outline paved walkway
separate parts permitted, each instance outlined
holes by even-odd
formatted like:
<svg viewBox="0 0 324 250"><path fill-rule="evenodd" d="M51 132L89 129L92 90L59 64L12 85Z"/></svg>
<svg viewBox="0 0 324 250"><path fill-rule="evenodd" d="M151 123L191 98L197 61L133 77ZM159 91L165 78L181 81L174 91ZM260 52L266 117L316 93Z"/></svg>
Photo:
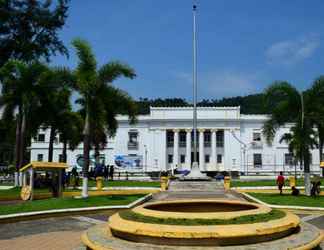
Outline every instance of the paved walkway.
<svg viewBox="0 0 324 250"><path fill-rule="evenodd" d="M78 216L70 216L33 220L7 224L0 224L0 250L18 250L22 249L27 250L53 250L51 249L69 250L77 248L81 243L80 236L84 230L97 224L105 223L110 215L109 212L95 214ZM154 200L197 198L219 198L242 199L240 196L232 192L224 192L221 186L214 181L215 185L212 190L204 190L203 185L197 185L188 183L171 185L169 192L164 192L154 195ZM324 215L303 214L299 216L305 221L314 225L323 230L324 230ZM324 250L324 242L322 247ZM190 191L188 192L189 187L190 187Z"/></svg>

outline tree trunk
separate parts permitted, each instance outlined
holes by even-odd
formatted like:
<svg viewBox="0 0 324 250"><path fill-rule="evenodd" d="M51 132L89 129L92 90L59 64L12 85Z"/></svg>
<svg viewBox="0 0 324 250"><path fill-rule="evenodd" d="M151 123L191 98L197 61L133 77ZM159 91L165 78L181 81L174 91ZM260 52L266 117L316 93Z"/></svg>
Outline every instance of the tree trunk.
<svg viewBox="0 0 324 250"><path fill-rule="evenodd" d="M323 146L324 143L322 139L321 138L320 136L319 139L319 154L320 164L323 160L323 148L324 144ZM324 177L324 167L320 169L322 169L322 177Z"/></svg>
<svg viewBox="0 0 324 250"><path fill-rule="evenodd" d="M53 147L55 136L55 128L51 127L50 132L49 146L48 151L48 162L52 162L53 160Z"/></svg>
<svg viewBox="0 0 324 250"><path fill-rule="evenodd" d="M84 160L83 167L82 173L83 171L83 178L82 193L82 197L84 198L88 197L88 176L89 162L90 142L90 125L89 112L87 112L85 122L84 132L83 147L83 156Z"/></svg>
<svg viewBox="0 0 324 250"><path fill-rule="evenodd" d="M308 197L309 196L311 195L311 191L310 174L310 153L307 149L306 152L304 154L304 175L305 193Z"/></svg>
<svg viewBox="0 0 324 250"><path fill-rule="evenodd" d="M23 112L20 133L19 157L19 169L24 165L25 161L24 162L25 145L25 139L26 121L26 116L25 112ZM21 183L19 183L19 186L21 186Z"/></svg>
<svg viewBox="0 0 324 250"><path fill-rule="evenodd" d="M62 155L63 159L62 159L65 164L67 161L67 142L64 138L63 145Z"/></svg>
<svg viewBox="0 0 324 250"><path fill-rule="evenodd" d="M21 116L19 113L17 116L16 123L16 127L15 150L15 157L14 155L15 161L15 168L16 166L15 175L15 181L14 185L15 187L19 186L19 174L20 152L19 153L20 147L20 141L21 133L20 135L21 129Z"/></svg>

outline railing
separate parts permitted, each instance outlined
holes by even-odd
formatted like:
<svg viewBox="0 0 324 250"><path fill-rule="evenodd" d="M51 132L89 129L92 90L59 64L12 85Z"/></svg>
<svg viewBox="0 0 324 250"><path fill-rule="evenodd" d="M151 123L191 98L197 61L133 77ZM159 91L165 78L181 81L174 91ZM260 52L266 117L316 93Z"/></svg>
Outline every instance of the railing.
<svg viewBox="0 0 324 250"><path fill-rule="evenodd" d="M255 174L260 175L265 174L263 175L270 174L277 174L281 171L283 171L285 175L288 174L294 174L295 172L299 174L302 174L305 170L301 169L299 165L294 166L296 165L276 164L267 164L253 165L255 164L248 162L250 163L246 164L241 163L241 172L245 172L247 174ZM318 164L315 163L310 165L310 172L313 174L320 174L321 170L319 166L319 162Z"/></svg>
<svg viewBox="0 0 324 250"><path fill-rule="evenodd" d="M180 141L179 143L179 147L186 147L186 141Z"/></svg>
<svg viewBox="0 0 324 250"><path fill-rule="evenodd" d="M211 142L209 141L205 141L204 144L205 147L211 147Z"/></svg>

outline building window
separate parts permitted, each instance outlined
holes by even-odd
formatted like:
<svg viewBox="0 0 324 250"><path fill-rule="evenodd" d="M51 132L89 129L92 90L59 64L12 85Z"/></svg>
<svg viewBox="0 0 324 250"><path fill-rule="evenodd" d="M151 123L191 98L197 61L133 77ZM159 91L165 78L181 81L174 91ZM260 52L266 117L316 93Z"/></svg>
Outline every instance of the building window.
<svg viewBox="0 0 324 250"><path fill-rule="evenodd" d="M37 139L38 142L45 142L45 134L41 133L42 134L38 134Z"/></svg>
<svg viewBox="0 0 324 250"><path fill-rule="evenodd" d="M173 155L169 154L168 157L168 162L169 164L173 163Z"/></svg>
<svg viewBox="0 0 324 250"><path fill-rule="evenodd" d="M185 155L180 155L180 161L181 163L185 163Z"/></svg>
<svg viewBox="0 0 324 250"><path fill-rule="evenodd" d="M216 133L216 143L217 147L224 147L224 131L222 130L218 131Z"/></svg>
<svg viewBox="0 0 324 250"><path fill-rule="evenodd" d="M191 135L191 143L193 147L194 144L194 133L192 130ZM196 140L198 146L199 144L199 132L197 131L196 136Z"/></svg>
<svg viewBox="0 0 324 250"><path fill-rule="evenodd" d="M174 143L174 135L173 131L167 131L167 147L173 147Z"/></svg>
<svg viewBox="0 0 324 250"><path fill-rule="evenodd" d="M129 131L128 135L129 135L128 145L128 149L138 149L138 132L136 131Z"/></svg>
<svg viewBox="0 0 324 250"><path fill-rule="evenodd" d="M253 154L253 163L254 167L258 167L261 168L262 166L262 154L256 153L257 154Z"/></svg>
<svg viewBox="0 0 324 250"><path fill-rule="evenodd" d="M210 161L210 155L205 155L205 163L209 163Z"/></svg>
<svg viewBox="0 0 324 250"><path fill-rule="evenodd" d="M253 132L253 141L256 142L260 142L261 140L261 133L259 132Z"/></svg>
<svg viewBox="0 0 324 250"><path fill-rule="evenodd" d="M37 157L37 161L41 161L39 162L43 161L43 154L38 154Z"/></svg>
<svg viewBox="0 0 324 250"><path fill-rule="evenodd" d="M180 131L179 134L179 146L182 147L186 147L186 132L184 131Z"/></svg>
<svg viewBox="0 0 324 250"><path fill-rule="evenodd" d="M211 133L210 131L206 131L204 134L204 146L206 147L210 147L211 145Z"/></svg>
<svg viewBox="0 0 324 250"><path fill-rule="evenodd" d="M287 153L284 155L285 159L285 165L290 165L288 166L294 165L294 159L293 154L289 153Z"/></svg>
<svg viewBox="0 0 324 250"><path fill-rule="evenodd" d="M217 163L220 164L222 163L222 155L221 154L217 154Z"/></svg>

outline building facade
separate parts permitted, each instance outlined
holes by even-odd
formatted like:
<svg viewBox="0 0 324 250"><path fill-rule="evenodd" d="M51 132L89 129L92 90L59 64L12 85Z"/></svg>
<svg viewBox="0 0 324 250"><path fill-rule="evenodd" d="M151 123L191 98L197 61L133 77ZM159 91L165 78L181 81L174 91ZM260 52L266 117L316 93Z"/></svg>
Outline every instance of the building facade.
<svg viewBox="0 0 324 250"><path fill-rule="evenodd" d="M286 171L293 172L303 170L294 161L286 143L280 143L281 136L289 131L291 125L287 125L279 129L271 146L267 144L262 134L262 126L267 119L267 115L245 115L240 113L240 107L199 107L197 113L197 125L198 129L197 136L197 154L200 170L204 172L237 171L246 174ZM101 151L100 161L110 165L115 165L117 169L128 171L145 171L149 172L179 169L189 169L193 161L193 139L192 124L193 112L192 107L150 107L150 114L139 116L136 124L129 125L127 116L118 116L119 125L116 134L113 138L109 138L106 148ZM40 129L38 135L32 140L31 149L31 160L47 161L48 152L49 130ZM68 151L67 161L70 166L82 166L82 144L73 151ZM319 150L312 150L311 172L319 173ZM61 161L63 144L59 141L59 135L54 145L54 161ZM89 154L93 161L93 151Z"/></svg>

